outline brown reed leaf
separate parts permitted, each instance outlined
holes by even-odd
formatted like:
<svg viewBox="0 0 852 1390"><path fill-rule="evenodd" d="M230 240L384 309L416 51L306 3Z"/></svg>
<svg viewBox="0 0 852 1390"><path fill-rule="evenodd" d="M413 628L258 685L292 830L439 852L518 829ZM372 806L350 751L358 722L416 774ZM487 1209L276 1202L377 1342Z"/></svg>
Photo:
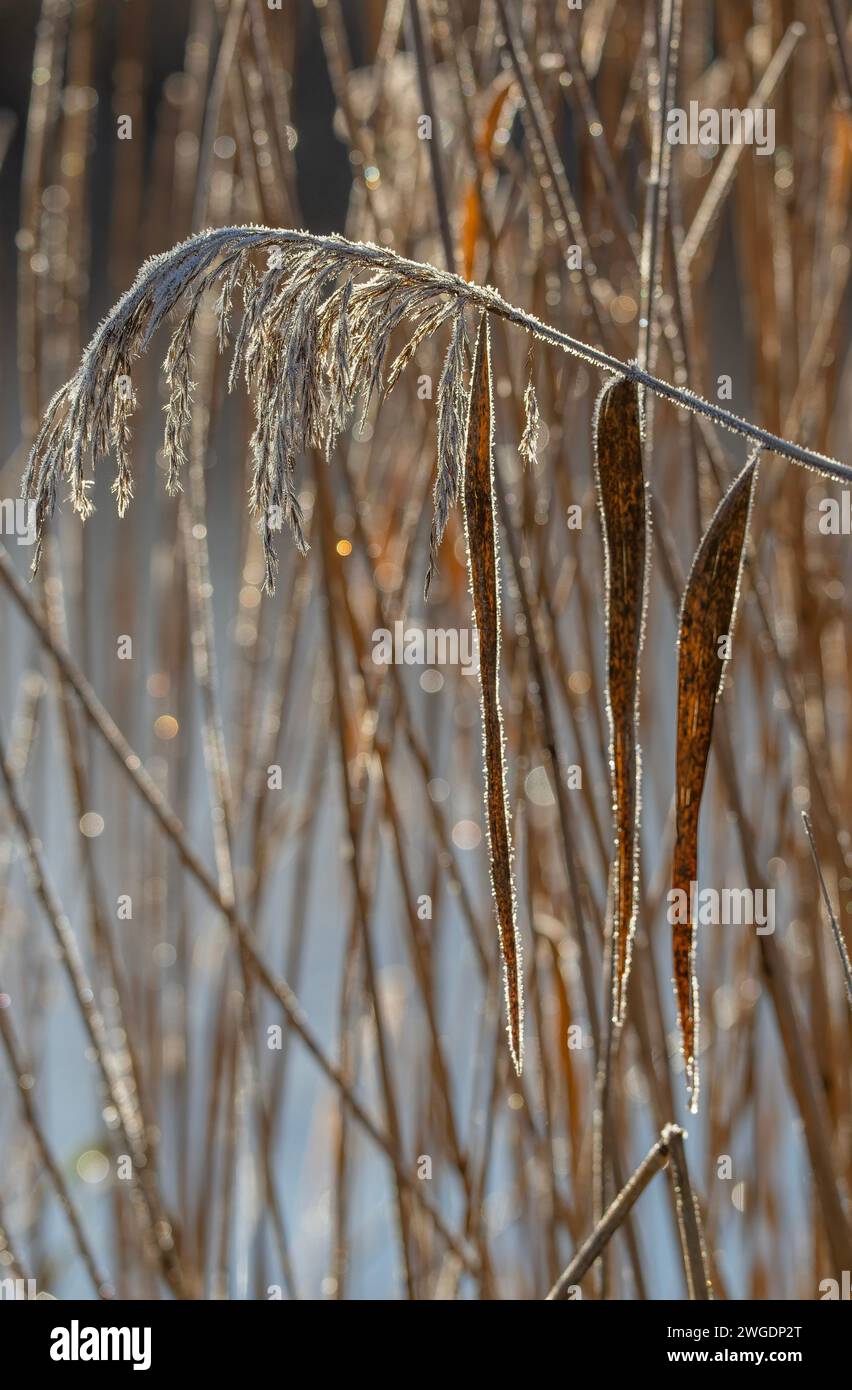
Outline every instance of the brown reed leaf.
<svg viewBox="0 0 852 1390"><path fill-rule="evenodd" d="M615 843L612 900L613 965L612 976L612 1020L623 1021L637 910L641 761L638 739L639 668L647 584L649 522L642 452L642 425L638 386L627 378L616 378L605 386L598 399L595 417L595 472L604 539L607 653L607 704L610 728L610 771Z"/></svg>
<svg viewBox="0 0 852 1390"><path fill-rule="evenodd" d="M672 876L673 903L689 903L688 911L672 912L672 934L674 979L690 1108L695 1112L698 1100L698 985L695 969L695 923L693 918L691 885L697 881L698 825L716 704L721 692L733 629L759 455L754 454L722 499L697 549L685 588L679 621L676 768L676 832Z"/></svg>
<svg viewBox="0 0 852 1390"><path fill-rule="evenodd" d="M488 317L483 315L479 327L472 375L467 427L464 481L464 514L471 594L478 633L482 711L484 774L492 890L496 909L503 962L510 1049L517 1074L521 1074L523 1057L522 947L517 922L505 763L504 734L499 697L499 678L501 619L498 536L494 502L493 405Z"/></svg>

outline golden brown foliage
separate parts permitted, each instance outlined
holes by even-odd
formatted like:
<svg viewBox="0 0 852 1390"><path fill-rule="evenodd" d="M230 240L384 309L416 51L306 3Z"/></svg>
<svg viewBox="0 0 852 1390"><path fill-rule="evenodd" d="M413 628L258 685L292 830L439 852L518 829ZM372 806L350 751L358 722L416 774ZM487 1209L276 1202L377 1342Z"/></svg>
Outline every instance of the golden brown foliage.
<svg viewBox="0 0 852 1390"><path fill-rule="evenodd" d="M676 836L672 876L672 890L685 893L690 905L686 920L676 920L672 923L674 976L688 1091L695 1111L698 1097L698 986L695 971L695 924L692 913L691 884L697 880L698 821L706 773L716 703L722 689L725 660L719 649L727 649L732 635L757 466L755 455L741 472L718 507L696 553L687 582L680 614L679 637L676 773Z"/></svg>
<svg viewBox="0 0 852 1390"><path fill-rule="evenodd" d="M521 943L517 925L505 767L503 724L499 698L500 627L499 551L494 502L493 408L488 317L483 315L479 328L471 384L464 477L464 509L470 584L479 639L485 789L492 885L503 959L510 1048L516 1071L521 1074L523 1058L523 1013L521 971Z"/></svg>
<svg viewBox="0 0 852 1390"><path fill-rule="evenodd" d="M620 1022L624 1015L633 936L636 921L640 796L640 752L637 738L639 669L646 590L648 518L642 454L641 410L637 385L623 377L606 384L599 398L595 420L596 477L605 548L607 661L607 702L610 726L610 769L615 837L615 860L612 889L613 966L612 979L613 1020Z"/></svg>

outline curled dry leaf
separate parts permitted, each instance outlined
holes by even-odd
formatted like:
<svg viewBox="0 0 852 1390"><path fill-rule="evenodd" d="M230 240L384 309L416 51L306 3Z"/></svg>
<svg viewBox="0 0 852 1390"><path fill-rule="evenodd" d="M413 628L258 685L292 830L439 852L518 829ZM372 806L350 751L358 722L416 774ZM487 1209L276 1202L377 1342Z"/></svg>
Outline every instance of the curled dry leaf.
<svg viewBox="0 0 852 1390"><path fill-rule="evenodd" d="M481 182L493 176L493 152L498 133L502 130L508 135L517 105L518 93L513 79L507 72L496 77L489 90L490 99L487 111L477 130L476 147L479 166L476 176L471 179L463 199L462 214L461 245L465 279L470 280L473 275L477 242L482 228L483 215ZM507 101L511 94L513 100Z"/></svg>
<svg viewBox="0 0 852 1390"><path fill-rule="evenodd" d="M721 501L699 545L687 581L680 613L676 753L676 832L670 902L688 904L688 910L672 912L674 978L690 1109L698 1109L698 986L695 971L695 928L692 886L697 880L698 823L712 733L715 707L721 691L734 623L758 461L754 454Z"/></svg>
<svg viewBox="0 0 852 1390"><path fill-rule="evenodd" d="M646 597L649 525L642 453L642 428L638 386L626 378L616 378L605 386L599 398L595 418L595 470L605 549L607 664L607 703L610 727L610 769L615 841L615 857L612 888L612 1006L614 1022L623 1021L637 907L641 761L638 740L639 667Z"/></svg>
<svg viewBox="0 0 852 1390"><path fill-rule="evenodd" d="M523 1056L523 1012L521 971L521 942L517 924L505 766L503 725L499 699L500 634L501 624L497 531L494 504L493 405L490 357L490 336L486 315L479 326L472 376L468 416L464 479L464 516L471 592L479 637L485 791L492 886L502 950L510 1048L517 1073L521 1073Z"/></svg>

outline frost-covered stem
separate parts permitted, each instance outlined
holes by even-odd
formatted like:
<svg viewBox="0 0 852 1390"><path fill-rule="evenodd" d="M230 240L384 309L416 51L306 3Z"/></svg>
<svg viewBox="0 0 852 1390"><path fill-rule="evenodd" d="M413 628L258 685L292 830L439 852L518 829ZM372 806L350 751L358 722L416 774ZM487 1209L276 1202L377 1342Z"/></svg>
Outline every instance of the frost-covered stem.
<svg viewBox="0 0 852 1390"><path fill-rule="evenodd" d="M576 1287L606 1247L609 1241L652 1179L668 1163L672 1136L683 1132L675 1125L667 1125L656 1143L616 1197L602 1218L547 1295L547 1301L570 1300L572 1289Z"/></svg>
<svg viewBox="0 0 852 1390"><path fill-rule="evenodd" d="M684 1148L684 1131L676 1126L670 1126L664 1136L667 1141L669 1150L669 1169L676 1197L677 1220L690 1301L707 1301L714 1297L708 1270L704 1238L701 1224L700 1211L692 1190Z"/></svg>

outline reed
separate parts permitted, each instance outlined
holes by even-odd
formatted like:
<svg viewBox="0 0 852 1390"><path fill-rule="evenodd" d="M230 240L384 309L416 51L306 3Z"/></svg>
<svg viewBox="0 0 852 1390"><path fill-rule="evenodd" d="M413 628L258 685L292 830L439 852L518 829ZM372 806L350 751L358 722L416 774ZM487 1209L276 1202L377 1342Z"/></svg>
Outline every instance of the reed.
<svg viewBox="0 0 852 1390"><path fill-rule="evenodd" d="M848 936L852 801L847 537L851 145L848 41L838 4L666 0L643 6L326 0L311 6L39 2L21 6L20 52L33 74L28 100L0 122L3 229L18 275L1 364L0 462L1 517L0 1056L0 1264L61 1298L569 1298L810 1298L852 1266ZM668 141L669 116L689 104L775 114L775 150L682 147ZM774 931L672 916L672 896L693 886L774 893ZM480 636L480 669L378 660L375 633L399 623L420 635ZM21 476L37 542L8 533Z"/></svg>

